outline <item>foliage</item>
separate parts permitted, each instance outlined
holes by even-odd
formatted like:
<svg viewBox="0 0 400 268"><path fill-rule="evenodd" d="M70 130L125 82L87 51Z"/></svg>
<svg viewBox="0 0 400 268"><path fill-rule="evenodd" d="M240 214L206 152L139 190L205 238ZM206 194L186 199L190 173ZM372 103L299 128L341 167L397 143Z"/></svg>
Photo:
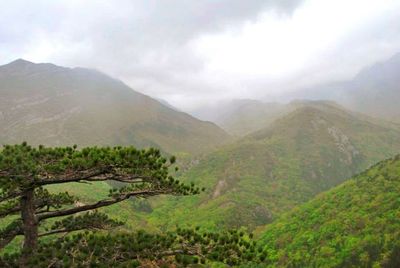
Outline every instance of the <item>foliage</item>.
<svg viewBox="0 0 400 268"><path fill-rule="evenodd" d="M194 184L188 185L182 183L169 175L169 168L176 161L174 156L168 160L160 155L160 151L156 149L138 150L132 147L90 147L79 150L75 147L69 147L47 148L43 146L35 148L23 143L19 145L6 145L0 153L0 217L4 218L15 215L20 215L0 232L0 249L6 246L18 235L25 235L24 250L26 254L35 249L38 237L81 230L92 230L113 228L122 224L121 222L111 219L105 214L98 212L82 214L76 214L83 212L116 204L133 197L142 198L163 194L180 195L188 195L197 194L201 191ZM111 188L107 197L89 204L84 204L67 192L63 193L52 193L44 187L52 185L71 183L83 183L104 182L111 180L125 183L123 187ZM51 224L45 224L48 220L60 217L66 217ZM44 228L38 230L42 224Z"/></svg>
<svg viewBox="0 0 400 268"><path fill-rule="evenodd" d="M251 239L252 235L236 230L214 233L200 230L200 228L186 229L178 228L176 232L168 232L164 234L150 234L143 231L128 233L105 234L93 233L81 233L61 238L49 243L41 243L36 254L29 259L28 265L34 267L136 267L147 264L153 267L166 267L174 264L180 267L186 267L192 264L204 264L212 262L219 262L231 265L238 265L252 261L256 263L265 259L266 255L262 248L258 246L256 242ZM1 267L13 267L18 264L19 254L6 254L0 261Z"/></svg>
<svg viewBox="0 0 400 268"><path fill-rule="evenodd" d="M345 183L319 196L313 200L292 211L268 227L260 242L268 253L266 263L273 267L285 266L290 267L400 267L400 157L399 155L393 158L379 163Z"/></svg>

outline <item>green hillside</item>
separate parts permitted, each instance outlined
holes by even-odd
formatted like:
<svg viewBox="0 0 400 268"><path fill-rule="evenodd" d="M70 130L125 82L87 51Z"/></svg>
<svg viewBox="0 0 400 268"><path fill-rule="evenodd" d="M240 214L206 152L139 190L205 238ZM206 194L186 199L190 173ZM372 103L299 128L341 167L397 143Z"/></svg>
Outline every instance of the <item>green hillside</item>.
<svg viewBox="0 0 400 268"><path fill-rule="evenodd" d="M321 194L311 201L293 210L268 227L261 240L267 250L267 263L272 267L400 267L400 155L379 163L330 191Z"/></svg>
<svg viewBox="0 0 400 268"><path fill-rule="evenodd" d="M153 202L154 211L141 215L152 224L171 228L177 224L200 224L213 228L246 226L253 228L272 222L277 216L310 199L317 194L341 183L347 178L376 162L391 156L400 151L400 132L397 125L379 123L366 117L343 110L337 106L322 102L311 102L307 105L303 104L294 112L278 120L270 127L252 134L237 142L219 149L199 161L193 161L191 165L182 175L184 179L206 187L207 191L201 195L183 200L178 198Z"/></svg>
<svg viewBox="0 0 400 268"><path fill-rule="evenodd" d="M52 146L77 144L81 146L98 145L135 145L139 147L151 146L160 148L167 152L174 153L180 152L191 153L205 152L228 140L229 136L221 129L212 123L198 120L187 114L174 110L147 96L133 90L123 83L97 71L80 68L65 68L50 64L36 64L22 60L18 60L0 67L0 144L12 144L26 141L33 145L42 144Z"/></svg>

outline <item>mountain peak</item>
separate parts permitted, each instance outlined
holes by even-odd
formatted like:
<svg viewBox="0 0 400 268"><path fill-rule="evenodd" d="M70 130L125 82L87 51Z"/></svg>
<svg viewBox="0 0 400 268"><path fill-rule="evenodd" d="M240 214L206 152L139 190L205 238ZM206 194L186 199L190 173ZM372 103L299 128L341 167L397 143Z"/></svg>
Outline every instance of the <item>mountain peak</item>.
<svg viewBox="0 0 400 268"><path fill-rule="evenodd" d="M0 66L0 70L2 70L2 73L13 74L23 73L30 72L37 64L34 63L20 58L18 59L13 61L7 64L3 65Z"/></svg>
<svg viewBox="0 0 400 268"><path fill-rule="evenodd" d="M34 63L29 61L22 58L19 58L15 60L11 63L21 63L30 64L34 64Z"/></svg>
<svg viewBox="0 0 400 268"><path fill-rule="evenodd" d="M184 113L174 111L147 96L133 90L122 82L95 70L83 68L73 68L58 66L51 63L32 63L21 58L6 65L0 67L0 143L17 143L21 140L25 140L31 144L43 144L52 146L67 145L75 142L81 146L102 145L134 145L138 147L156 147L171 153L178 152L195 153L206 152L229 138L225 132L215 125L195 119Z"/></svg>
<svg viewBox="0 0 400 268"><path fill-rule="evenodd" d="M0 69L4 70L4 71L13 73L18 72L24 71L24 72L33 68L38 65L34 63L21 58L19 58L7 64L3 65L0 66Z"/></svg>
<svg viewBox="0 0 400 268"><path fill-rule="evenodd" d="M0 68L2 71L2 75L8 74L9 75L28 75L47 72L61 71L69 69L64 67L59 66L49 63L36 63L20 58L19 58L7 64L0 66Z"/></svg>
<svg viewBox="0 0 400 268"><path fill-rule="evenodd" d="M24 66L36 64L34 63L21 58L20 58L18 59L17 59L5 65L10 66Z"/></svg>

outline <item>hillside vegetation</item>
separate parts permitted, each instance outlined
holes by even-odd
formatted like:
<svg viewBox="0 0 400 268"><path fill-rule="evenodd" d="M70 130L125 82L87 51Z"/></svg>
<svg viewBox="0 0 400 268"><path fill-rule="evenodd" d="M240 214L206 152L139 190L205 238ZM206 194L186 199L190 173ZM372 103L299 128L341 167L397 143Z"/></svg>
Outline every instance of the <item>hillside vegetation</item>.
<svg viewBox="0 0 400 268"><path fill-rule="evenodd" d="M311 201L293 210L268 227L261 240L264 244L268 254L266 263L273 267L400 267L400 155L377 164L330 191L321 194Z"/></svg>
<svg viewBox="0 0 400 268"><path fill-rule="evenodd" d="M277 216L310 199L317 194L341 183L354 174L381 160L394 155L400 151L400 132L395 124L380 123L363 116L346 111L337 106L322 102L312 102L302 105L294 112L278 120L270 127L251 134L233 144L224 147L198 161L193 161L192 166L181 175L185 180L206 187L206 192L198 196L187 198L184 203L178 198L153 202L154 210L150 213L142 213L143 219L154 225L166 228L181 224L202 224L211 228L247 226L252 229L272 222Z"/></svg>

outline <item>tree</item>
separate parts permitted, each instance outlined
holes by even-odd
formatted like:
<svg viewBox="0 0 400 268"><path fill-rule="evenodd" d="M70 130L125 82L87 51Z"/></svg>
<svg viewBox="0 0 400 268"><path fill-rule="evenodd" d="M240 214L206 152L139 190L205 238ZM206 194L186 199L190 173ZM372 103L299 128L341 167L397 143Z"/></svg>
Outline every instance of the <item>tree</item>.
<svg viewBox="0 0 400 268"><path fill-rule="evenodd" d="M12 215L19 215L16 219L0 232L0 250L12 241L17 235L24 235L24 240L21 258L21 265L25 264L38 247L38 237L81 230L105 229L121 224L98 212L89 212L95 209L115 204L131 198L146 198L160 194L182 195L198 194L201 190L193 185L185 185L169 175L170 166L175 162L175 156L168 159L162 157L159 150L155 149L139 150L132 147L92 147L79 150L75 147L48 148L43 146L31 147L24 142L20 145L6 145L0 153L0 219ZM46 187L50 185L76 182L81 183L99 182L100 181L113 181L122 182L127 185L110 191L108 198L89 204L79 204L77 198L67 193L50 193ZM44 231L40 228L47 220L62 217L52 225L48 231Z"/></svg>
<svg viewBox="0 0 400 268"><path fill-rule="evenodd" d="M50 242L40 241L37 252L26 263L28 267L159 267L189 267L193 264L209 264L215 262L221 262L233 266L245 263L259 263L265 260L266 254L263 247L257 246L255 241L251 241L250 236L241 231L235 230L215 232L202 231L199 227L192 229L185 229L179 228L175 231L158 234L151 234L144 231L108 233L78 233L68 236L58 238ZM5 254L0 260L0 267L14 267L18 266L19 253L15 254Z"/></svg>

